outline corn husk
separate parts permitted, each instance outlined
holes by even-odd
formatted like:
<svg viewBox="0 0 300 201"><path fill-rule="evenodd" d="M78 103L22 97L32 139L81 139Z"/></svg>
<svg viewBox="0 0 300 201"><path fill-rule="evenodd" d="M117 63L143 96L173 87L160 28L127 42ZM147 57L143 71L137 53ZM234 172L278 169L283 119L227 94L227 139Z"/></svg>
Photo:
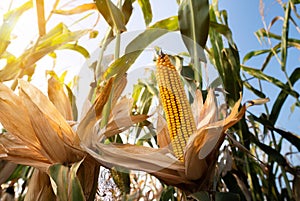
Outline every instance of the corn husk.
<svg viewBox="0 0 300 201"><path fill-rule="evenodd" d="M220 121L217 120L217 108L215 103L213 90L209 90L208 97L203 105L201 92L196 96L195 101L202 104L198 105L196 110L200 113L196 119L198 130L190 138L186 147L184 155L184 163L178 160L169 148L168 144L169 142L167 129L163 119L158 119L159 126L158 133L158 143L161 148L153 148L142 146L126 144L104 144L99 141L89 144L82 143L82 147L93 157L103 165L107 167L119 166L127 169L145 171L155 176L167 184L177 186L188 192L200 190L207 190L213 178L216 163L218 154L218 150L224 139L226 130L241 119L244 114L246 109L245 105L239 110L241 98L236 104L228 117Z"/></svg>
<svg viewBox="0 0 300 201"><path fill-rule="evenodd" d="M98 92L94 103L79 124L77 130L73 130L66 120L71 114L66 101L62 104L56 102L61 98L67 98L61 94L62 88L57 86L57 81L49 81L50 87L49 91L53 103L35 87L24 81L19 80L19 96L4 85L0 83L0 121L8 132L0 136L0 158L20 164L33 166L43 173L49 173L48 169L55 164L72 164L83 160L77 174L86 199L93 199L88 197L95 192L95 179L100 165L107 167L120 167L128 169L148 172L167 184L176 186L188 192L196 191L209 188L213 175L218 154L218 150L224 139L226 130L242 118L246 110L245 104L239 111L241 99L236 103L228 117L223 120L217 120L217 109L213 94L213 90L209 90L207 99L203 105L201 92L196 93L194 106L198 114L195 118L197 131L191 135L184 152L184 162L177 160L169 146L168 131L162 118L158 121L160 125L158 131L160 148L155 148L126 144L103 144L103 139L113 136L129 128L134 124L146 120L148 115L131 115L131 100L125 97L119 98L126 82L126 77L115 84L113 76ZM99 126L104 117L108 113L107 124L103 127ZM92 185L84 181L93 179ZM33 194L39 191L49 193L38 188ZM106 103L112 107L107 111ZM60 93L55 93L56 89ZM36 173L39 178L40 173Z"/></svg>

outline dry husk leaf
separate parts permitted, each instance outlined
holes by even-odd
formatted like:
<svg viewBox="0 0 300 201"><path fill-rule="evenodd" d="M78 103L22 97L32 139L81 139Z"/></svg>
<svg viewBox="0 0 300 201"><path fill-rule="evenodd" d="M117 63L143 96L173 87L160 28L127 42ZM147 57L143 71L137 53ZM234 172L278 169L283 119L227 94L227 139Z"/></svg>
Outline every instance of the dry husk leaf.
<svg viewBox="0 0 300 201"><path fill-rule="evenodd" d="M47 200L52 201L56 200L56 197L52 189L49 176L44 172L41 171L37 169L35 169L29 181L28 190L25 197L25 201L34 201Z"/></svg>
<svg viewBox="0 0 300 201"><path fill-rule="evenodd" d="M61 84L58 80L53 77L52 77L48 79L48 96L50 101L54 104L57 109L66 120L73 120L72 107L70 103L70 101L66 95L63 89L63 84Z"/></svg>
<svg viewBox="0 0 300 201"><path fill-rule="evenodd" d="M240 120L244 114L246 106L243 106L241 110L238 110L241 99L237 102L229 116L225 119L221 121L217 121L217 108L215 103L213 90L209 90L208 96L204 104L197 107L200 114L198 118L198 130L190 138L186 148L185 154L184 163L175 158L168 146L169 139L165 137L168 133L163 121L159 122L159 134L158 132L159 146L165 148L155 148L126 144L110 144L106 145L99 141L89 145L83 143L82 146L87 152L102 164L107 167L120 166L127 169L145 171L155 176L166 183L170 185L178 186L182 189L190 191L209 188L210 182L214 173L218 150L224 139L224 132L231 126ZM196 99L199 103L202 101L201 92Z"/></svg>
<svg viewBox="0 0 300 201"><path fill-rule="evenodd" d="M0 83L0 105L1 109L0 114L0 121L4 127L8 132L0 136L0 156L5 159L14 161L15 163L29 165L38 168L42 171L46 171L50 164L57 163L71 163L79 160L83 158L85 154L80 149L79 144L74 144L78 136L72 129L61 114L45 95L36 88L27 82L19 79L19 96L15 95L12 90Z"/></svg>

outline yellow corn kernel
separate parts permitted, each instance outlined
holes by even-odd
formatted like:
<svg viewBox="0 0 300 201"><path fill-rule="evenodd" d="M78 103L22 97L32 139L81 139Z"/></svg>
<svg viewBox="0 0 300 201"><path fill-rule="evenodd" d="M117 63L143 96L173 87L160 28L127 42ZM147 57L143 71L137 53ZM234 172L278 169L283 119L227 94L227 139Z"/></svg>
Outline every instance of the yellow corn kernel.
<svg viewBox="0 0 300 201"><path fill-rule="evenodd" d="M175 67L171 62L169 56L165 54L160 54L157 59L156 67L157 69L157 81L159 89L160 98L162 103L165 114L169 132L170 134L171 144L175 155L179 160L183 161L183 155L185 147L189 137L192 133L196 131L196 128L190 105L186 96L183 84L177 71Z"/></svg>

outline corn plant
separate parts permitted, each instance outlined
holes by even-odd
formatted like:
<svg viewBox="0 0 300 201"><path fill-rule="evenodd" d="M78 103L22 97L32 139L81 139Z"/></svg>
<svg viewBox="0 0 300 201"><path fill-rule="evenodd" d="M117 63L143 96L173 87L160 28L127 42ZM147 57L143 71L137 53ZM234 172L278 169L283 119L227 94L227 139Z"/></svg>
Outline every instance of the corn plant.
<svg viewBox="0 0 300 201"><path fill-rule="evenodd" d="M67 9L59 8L60 1L56 0L49 16L45 17L45 1L36 0L34 4L30 1L6 13L0 29L0 57L7 62L0 71L0 121L3 127L0 137L0 184L4 189L2 197L16 197L20 200L102 200L105 189L111 194L111 198L122 200L278 200L299 200L299 168L290 159L298 156L293 151L289 159L282 148L284 142L298 153L300 143L297 134L280 129L276 125L282 106L288 97L293 97L296 103L291 107L296 111L299 106L299 95L295 87L300 74L297 67L289 76L287 69L288 49L299 49L299 39L289 37L289 27L294 26L299 29L295 18L299 18L296 8L298 1L279 2L284 11L282 33L276 34L265 28L256 33L259 39L267 39L270 45L269 49L253 51L246 54L241 64L238 48L228 23L228 13L218 9L218 1L196 0L185 0L177 1L178 14L153 23L152 3L147 0L141 1L127 0L115 2L108 0L96 0ZM93 79L87 99L87 109L79 119L72 87L76 82L66 83L65 74L58 76L55 70L46 72L48 79L47 95L30 83L40 60L49 55L55 60L59 50L66 49L78 52L86 58L90 57L90 51L80 44L80 39L87 36L94 39L101 30L95 24L86 29L71 31L69 26L61 22L48 31L47 24L53 15L70 16L78 14L83 16L79 21L90 17L86 12L95 13L107 22L107 30L99 44L101 49L96 62L92 65ZM23 13L33 9L37 10L38 38L19 56L14 56L9 50L12 30ZM128 76L136 61L141 58L148 48L152 48L155 59L150 61L155 67L148 79L140 79L133 86L131 96L124 96L125 87L129 85ZM141 9L146 28L122 48L123 35L129 32L127 26L136 7ZM171 33L177 33L185 48L183 53L152 46L155 41ZM286 83L264 72L272 58L276 58L283 74L286 78ZM269 113L268 92L260 86L263 80L281 89ZM206 84L205 69L209 61L220 76ZM244 63L258 55L267 55L262 67L250 67ZM249 106L261 104L266 108L261 114L250 113ZM110 62L105 61L106 51L110 45L114 45L114 52ZM253 93L250 101L245 100L245 91ZM224 104L219 105L218 96L224 96ZM257 80L259 89L250 80ZM107 185L107 189L98 185L99 177L101 185ZM273 47L271 40L278 41ZM281 18L275 17L272 23ZM156 108L154 113L150 108Z"/></svg>

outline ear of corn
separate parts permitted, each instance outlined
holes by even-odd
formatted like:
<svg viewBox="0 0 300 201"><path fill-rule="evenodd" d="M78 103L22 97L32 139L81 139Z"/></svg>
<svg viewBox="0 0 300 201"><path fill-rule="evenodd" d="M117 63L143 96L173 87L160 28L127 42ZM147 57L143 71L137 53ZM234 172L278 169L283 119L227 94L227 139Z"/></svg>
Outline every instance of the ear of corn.
<svg viewBox="0 0 300 201"><path fill-rule="evenodd" d="M180 161L183 161L183 156L185 147L187 143L189 136L196 131L196 128L192 113L191 108L187 99L183 85L179 75L175 67L171 62L169 56L161 53L158 57L156 65L157 67L157 81L159 89L160 98L162 103L166 118L170 135L171 140L171 144L175 155Z"/></svg>

